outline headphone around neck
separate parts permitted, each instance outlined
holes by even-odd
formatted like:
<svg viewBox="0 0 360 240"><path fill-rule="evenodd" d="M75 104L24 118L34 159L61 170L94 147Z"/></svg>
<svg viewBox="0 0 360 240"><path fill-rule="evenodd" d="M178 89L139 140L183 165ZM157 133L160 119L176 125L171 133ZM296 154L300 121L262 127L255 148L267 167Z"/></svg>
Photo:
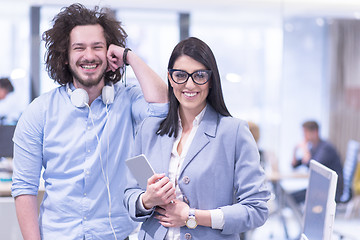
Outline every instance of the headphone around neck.
<svg viewBox="0 0 360 240"><path fill-rule="evenodd" d="M76 88L75 90L71 90L69 82L66 85L66 90L70 97L71 101L73 105L79 108L83 107L88 106L89 101L89 97L87 93L84 89L80 88ZM114 100L114 87L112 83L110 81L109 85L105 85L102 89L102 100L105 105L112 104Z"/></svg>

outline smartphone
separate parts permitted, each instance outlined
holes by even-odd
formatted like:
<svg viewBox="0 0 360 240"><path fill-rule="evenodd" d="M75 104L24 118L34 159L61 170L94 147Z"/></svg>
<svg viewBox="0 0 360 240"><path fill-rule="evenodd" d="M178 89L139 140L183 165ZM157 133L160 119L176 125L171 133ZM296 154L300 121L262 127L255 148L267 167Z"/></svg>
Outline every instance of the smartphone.
<svg viewBox="0 0 360 240"><path fill-rule="evenodd" d="M147 185L147 180L152 176L156 173L155 172L144 154L142 154L137 156L130 158L126 160L126 164L132 174L137 181L139 185L142 189L146 189Z"/></svg>

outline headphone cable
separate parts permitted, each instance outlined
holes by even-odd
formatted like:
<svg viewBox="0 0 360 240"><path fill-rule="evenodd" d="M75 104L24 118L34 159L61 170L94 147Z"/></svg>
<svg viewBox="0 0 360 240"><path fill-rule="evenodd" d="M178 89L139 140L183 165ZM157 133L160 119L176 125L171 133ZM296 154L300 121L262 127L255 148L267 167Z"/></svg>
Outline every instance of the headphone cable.
<svg viewBox="0 0 360 240"><path fill-rule="evenodd" d="M108 216L111 229L114 236L115 240L117 240L117 237L114 228L112 224L111 215L111 196L110 191L108 174L105 174L102 158L101 151L101 145L99 137L96 132L95 133L99 147L99 154L101 165L102 174L104 178L105 184L107 189L109 205L109 209ZM86 102L85 104L89 110L90 118L92 122L93 127L95 127L94 121L92 115L92 111L90 107ZM107 165L108 163L109 144L109 137L108 135L107 144L107 151L108 151L106 155L107 161ZM106 117L108 121L108 107L107 109L108 104L105 105L106 109Z"/></svg>

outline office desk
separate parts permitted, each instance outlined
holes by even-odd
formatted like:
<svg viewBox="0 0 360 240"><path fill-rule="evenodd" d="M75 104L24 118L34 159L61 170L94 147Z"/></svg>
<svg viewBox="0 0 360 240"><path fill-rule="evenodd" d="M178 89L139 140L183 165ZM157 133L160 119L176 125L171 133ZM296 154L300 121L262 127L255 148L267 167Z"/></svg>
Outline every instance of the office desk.
<svg viewBox="0 0 360 240"><path fill-rule="evenodd" d="M8 182L0 182L0 198L3 197L11 197L11 188L12 182L10 181ZM38 210L39 212L40 205L42 201L45 191L44 187L42 183L40 183L40 185L37 197L38 205Z"/></svg>
<svg viewBox="0 0 360 240"><path fill-rule="evenodd" d="M267 173L266 176L268 180L274 182L274 181L277 182L284 180L295 179L308 179L309 175L308 173L299 172L283 173L276 172L272 173Z"/></svg>
<svg viewBox="0 0 360 240"><path fill-rule="evenodd" d="M300 182L298 189L294 188L293 187L293 191L300 190L299 188L306 188L309 177L309 173L299 172L281 173L277 172L267 173L267 178L273 187L273 191L275 195L275 201L276 206L275 210L271 213L269 217L274 216L278 216L282 224L284 232L286 239L299 239L299 236L291 237L288 230L288 222L284 213L284 209L290 209L296 220L297 225L299 225L299 234L301 233L302 221L302 212L299 205L296 203L291 195L291 188L288 186L295 183L296 186L296 181Z"/></svg>
<svg viewBox="0 0 360 240"><path fill-rule="evenodd" d="M8 182L0 182L0 196L11 196L11 186L12 182L10 181Z"/></svg>
<svg viewBox="0 0 360 240"><path fill-rule="evenodd" d="M0 196L11 196L11 187L12 183L11 181L7 181L5 182L0 182ZM45 191L44 185L42 181L40 181L40 184L38 194L39 195L43 196L43 194Z"/></svg>

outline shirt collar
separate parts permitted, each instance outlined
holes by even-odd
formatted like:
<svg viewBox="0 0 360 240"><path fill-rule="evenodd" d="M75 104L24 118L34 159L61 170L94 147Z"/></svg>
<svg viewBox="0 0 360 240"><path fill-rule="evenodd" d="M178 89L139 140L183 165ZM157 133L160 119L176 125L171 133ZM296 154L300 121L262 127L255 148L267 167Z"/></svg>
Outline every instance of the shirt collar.
<svg viewBox="0 0 360 240"><path fill-rule="evenodd" d="M203 118L206 111L207 105L206 105L200 113L194 118L193 123L193 127L195 127L199 126ZM182 129L181 118L180 119L179 109L178 111L178 117L179 125L179 129Z"/></svg>

